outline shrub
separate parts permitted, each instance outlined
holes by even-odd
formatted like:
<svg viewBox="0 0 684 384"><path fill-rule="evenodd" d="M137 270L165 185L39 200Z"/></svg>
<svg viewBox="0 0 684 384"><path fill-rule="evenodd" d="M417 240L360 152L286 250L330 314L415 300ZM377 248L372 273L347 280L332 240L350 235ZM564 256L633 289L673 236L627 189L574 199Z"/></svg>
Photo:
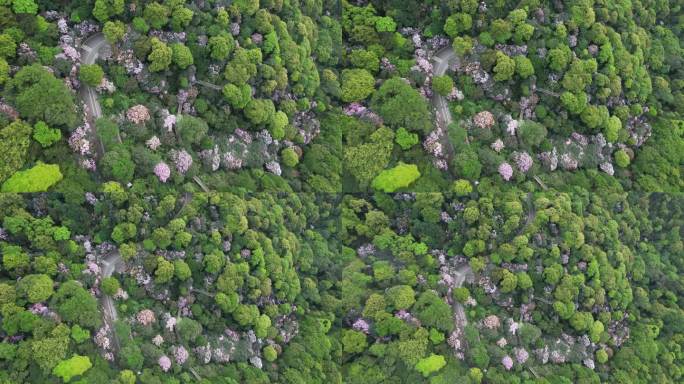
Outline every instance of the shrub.
<svg viewBox="0 0 684 384"><path fill-rule="evenodd" d="M406 150L410 148L419 142L418 135L414 133L410 133L409 131L402 127L400 127L396 133L395 140L398 145L404 150Z"/></svg>
<svg viewBox="0 0 684 384"><path fill-rule="evenodd" d="M84 64L80 66L79 75L79 79L88 85L92 87L98 86L101 82L104 76L104 72L102 68L97 64Z"/></svg>
<svg viewBox="0 0 684 384"><path fill-rule="evenodd" d="M421 176L416 165L410 164L405 164L400 162L396 167L382 171L379 175L374 178L372 182L372 186L374 189L389 193L393 192L400 188L408 187L408 186Z"/></svg>
<svg viewBox="0 0 684 384"><path fill-rule="evenodd" d="M34 126L33 137L43 148L49 147L56 142L61 139L61 131L58 129L50 128L46 123L42 121L38 121Z"/></svg>
<svg viewBox="0 0 684 384"><path fill-rule="evenodd" d="M441 355L431 354L430 356L422 359L415 365L416 370L418 370L424 377L428 377L431 374L438 371L443 368L446 364L445 358Z"/></svg>
<svg viewBox="0 0 684 384"><path fill-rule="evenodd" d="M17 172L4 182L1 189L2 192L31 193L32 192L45 192L53 185L62 180L63 176L58 165L50 164L45 164L39 161L36 166L27 170Z"/></svg>
<svg viewBox="0 0 684 384"><path fill-rule="evenodd" d="M289 147L282 150L281 153L282 160L284 165L288 167L294 167L298 164L299 160L299 158L297 154L293 148Z"/></svg>
<svg viewBox="0 0 684 384"><path fill-rule="evenodd" d="M469 195L473 190L472 184L467 180L463 179L459 179L454 182L452 188L454 192L457 196L461 197Z"/></svg>
<svg viewBox="0 0 684 384"><path fill-rule="evenodd" d="M628 154L627 154L625 150L622 149L617 151L614 153L615 162L618 166L622 168L626 168L630 163L630 159Z"/></svg>

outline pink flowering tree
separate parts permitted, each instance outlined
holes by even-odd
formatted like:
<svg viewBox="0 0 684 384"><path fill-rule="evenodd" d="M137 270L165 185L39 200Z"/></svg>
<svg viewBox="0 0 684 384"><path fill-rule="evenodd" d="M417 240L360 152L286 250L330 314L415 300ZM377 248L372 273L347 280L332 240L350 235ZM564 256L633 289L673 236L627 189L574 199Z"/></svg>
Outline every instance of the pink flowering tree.
<svg viewBox="0 0 684 384"><path fill-rule="evenodd" d="M511 357L507 355L501 359L502 364L506 370L510 370L513 366L513 361Z"/></svg>
<svg viewBox="0 0 684 384"><path fill-rule="evenodd" d="M170 176L171 172L169 167L165 162L161 162L154 166L154 172L161 182L166 182Z"/></svg>
<svg viewBox="0 0 684 384"><path fill-rule="evenodd" d="M146 142L147 147L154 151L161 145L161 142L159 138L155 135L156 136L153 136L149 139Z"/></svg>
<svg viewBox="0 0 684 384"><path fill-rule="evenodd" d="M171 367L172 362L171 361L169 357L165 355L163 355L158 359L158 363L160 367L163 372L167 372Z"/></svg>
<svg viewBox="0 0 684 384"><path fill-rule="evenodd" d="M127 119L135 124L142 124L150 119L150 114L148 108L143 105L139 104L132 107L127 110L126 115Z"/></svg>
<svg viewBox="0 0 684 384"><path fill-rule="evenodd" d="M144 309L137 313L136 318L137 321L144 326L146 326L152 324L155 320L155 316L153 311L149 309Z"/></svg>
<svg viewBox="0 0 684 384"><path fill-rule="evenodd" d="M501 176L505 181L508 181L512 178L513 174L513 169L509 163L506 162L499 164L498 171Z"/></svg>
<svg viewBox="0 0 684 384"><path fill-rule="evenodd" d="M494 116L491 112L487 111L482 111L473 116L473 121L476 126L483 129L490 128L496 123Z"/></svg>
<svg viewBox="0 0 684 384"><path fill-rule="evenodd" d="M175 348L174 352L174 356L176 363L180 365L184 364L187 360L189 356L189 354L187 350L182 346L179 346Z"/></svg>
<svg viewBox="0 0 684 384"><path fill-rule="evenodd" d="M179 151L174 151L172 155L174 162L176 168L179 173L184 174L188 171L191 166L192 166L193 162L192 156L185 150Z"/></svg>
<svg viewBox="0 0 684 384"><path fill-rule="evenodd" d="M533 160L531 156L526 152L514 152L513 156L516 166L520 171L520 172L525 173L531 168L533 164Z"/></svg>

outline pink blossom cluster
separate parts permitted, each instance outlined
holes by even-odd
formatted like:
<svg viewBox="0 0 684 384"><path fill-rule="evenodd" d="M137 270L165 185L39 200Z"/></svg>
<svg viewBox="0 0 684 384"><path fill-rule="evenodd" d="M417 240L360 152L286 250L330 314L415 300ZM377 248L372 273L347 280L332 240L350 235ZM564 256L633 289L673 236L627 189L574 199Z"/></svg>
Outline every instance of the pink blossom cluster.
<svg viewBox="0 0 684 384"><path fill-rule="evenodd" d="M279 163L275 161L267 162L265 166L268 171L276 175L280 176L282 171Z"/></svg>
<svg viewBox="0 0 684 384"><path fill-rule="evenodd" d="M185 174L193 164L193 160L191 155L185 150L178 151L172 151L171 155L174 161L175 166L177 171L182 174Z"/></svg>
<svg viewBox="0 0 684 384"><path fill-rule="evenodd" d="M433 164L439 169L445 170L449 167L446 161L445 156L444 148L442 142L443 137L445 133L444 129L438 127L429 134L424 141L423 144L424 149L433 157Z"/></svg>
<svg viewBox="0 0 684 384"><path fill-rule="evenodd" d="M221 161L221 155L219 149L216 144L213 149L202 150L199 154L200 159L202 160L204 164L210 167L212 171L216 171L220 167Z"/></svg>
<svg viewBox="0 0 684 384"><path fill-rule="evenodd" d="M85 155L90 154L91 149L90 142L87 137L90 130L90 126L88 122L86 122L73 131L68 140L69 145L73 150L81 155Z"/></svg>
<svg viewBox="0 0 684 384"><path fill-rule="evenodd" d="M176 363L180 365L184 364L187 360L189 356L189 354L187 350L182 346L179 346L174 349L174 356Z"/></svg>
<svg viewBox="0 0 684 384"><path fill-rule="evenodd" d="M21 42L19 45L17 52L20 57L30 62L34 61L38 58L37 57L36 51L31 48L26 42ZM53 73L55 71L51 68L47 67L49 72Z"/></svg>
<svg viewBox="0 0 684 384"><path fill-rule="evenodd" d="M155 321L155 316L153 311L149 309L143 309L136 314L136 319L141 325L145 326L149 325Z"/></svg>
<svg viewBox="0 0 684 384"><path fill-rule="evenodd" d="M507 123L506 126L506 130L509 135L514 136L516 135L517 130L519 126L519 122L517 120L510 118Z"/></svg>
<svg viewBox="0 0 684 384"><path fill-rule="evenodd" d="M89 171L95 171L97 168L95 160L91 158L84 158L80 160L80 163L81 167Z"/></svg>
<svg viewBox="0 0 684 384"><path fill-rule="evenodd" d="M106 350L110 348L111 344L110 345L110 340L108 336L109 330L108 326L105 325L104 327L100 328L94 337L94 343L99 347Z"/></svg>
<svg viewBox="0 0 684 384"><path fill-rule="evenodd" d="M165 355L163 355L158 359L158 363L160 367L163 372L167 372L171 367L172 363L169 357Z"/></svg>
<svg viewBox="0 0 684 384"><path fill-rule="evenodd" d="M575 141L580 145L583 146L587 146L589 142L588 138L584 135L581 134L577 132L573 132L571 135L571 139Z"/></svg>
<svg viewBox="0 0 684 384"><path fill-rule="evenodd" d="M411 323L418 326L421 324L420 320L415 317L409 312L403 309L395 313L395 317L400 319L406 322Z"/></svg>
<svg viewBox="0 0 684 384"><path fill-rule="evenodd" d="M8 104L4 103L0 100L0 113L7 115L10 119L15 120L19 118L19 114L16 110L15 108Z"/></svg>
<svg viewBox="0 0 684 384"><path fill-rule="evenodd" d="M230 170L240 169L243 165L243 160L234 153L234 152L231 151L226 153L223 156L223 162L226 168Z"/></svg>
<svg viewBox="0 0 684 384"><path fill-rule="evenodd" d="M376 250L375 246L371 243L367 243L362 245L357 248L357 253L360 258L365 258L369 256L374 255Z"/></svg>
<svg viewBox="0 0 684 384"><path fill-rule="evenodd" d="M41 303L36 303L32 305L31 306L29 310L30 312L36 315L46 315L49 313L49 309L45 304Z"/></svg>
<svg viewBox="0 0 684 384"><path fill-rule="evenodd" d="M368 323L362 318L358 318L353 324L353 329L360 331L368 335L370 327Z"/></svg>
<svg viewBox="0 0 684 384"><path fill-rule="evenodd" d="M499 137L498 139L494 141L491 145L491 147L494 151L498 153L505 148L505 146L503 142Z"/></svg>
<svg viewBox="0 0 684 384"><path fill-rule="evenodd" d="M510 322L508 331L513 335L515 335L519 327L519 323L516 322L509 318Z"/></svg>
<svg viewBox="0 0 684 384"><path fill-rule="evenodd" d="M430 74L432 73L433 69L432 63L427 59L424 57L418 57L416 60L417 66L419 70L425 73Z"/></svg>
<svg viewBox="0 0 684 384"><path fill-rule="evenodd" d="M69 60L73 62L78 62L80 59L80 54L77 49L70 45L64 44L61 45L61 46L63 54L64 57ZM61 55L57 55L58 57Z"/></svg>
<svg viewBox="0 0 684 384"><path fill-rule="evenodd" d="M464 99L464 94L454 86L451 90L449 94L448 93L447 98L449 101L453 101L457 100L459 101Z"/></svg>
<svg viewBox="0 0 684 384"><path fill-rule="evenodd" d="M539 154L539 158L546 167L551 171L556 170L558 165L559 160L556 148L555 146L552 151L543 152Z"/></svg>
<svg viewBox="0 0 684 384"><path fill-rule="evenodd" d="M599 167L602 171L612 176L613 174L614 176L614 169L612 163L608 162L604 162L600 164Z"/></svg>
<svg viewBox="0 0 684 384"><path fill-rule="evenodd" d="M103 77L100 83L95 89L99 92L106 92L111 94L112 93L116 90L116 86L109 80Z"/></svg>
<svg viewBox="0 0 684 384"><path fill-rule="evenodd" d="M501 337L496 343L500 348L504 348L508 343L506 339L503 337Z"/></svg>
<svg viewBox="0 0 684 384"><path fill-rule="evenodd" d="M67 34L69 31L69 29L67 21L63 18L59 18L57 22L58 29L61 34Z"/></svg>
<svg viewBox="0 0 684 384"><path fill-rule="evenodd" d="M509 163L505 162L504 162L499 165L498 170L498 171L501 176L505 181L509 181L513 175L513 169Z"/></svg>
<svg viewBox="0 0 684 384"><path fill-rule="evenodd" d="M248 144L252 143L253 138L252 137L250 133L242 129L239 128L235 129L234 134L238 138L244 142Z"/></svg>
<svg viewBox="0 0 684 384"><path fill-rule="evenodd" d="M385 57L383 57L380 62L380 66L382 71L389 72L393 72L397 69L395 65L391 63L389 59Z"/></svg>
<svg viewBox="0 0 684 384"><path fill-rule="evenodd" d="M528 360L529 356L529 354L526 349L522 348L514 348L514 352L516 359L516 360L519 364L523 364Z"/></svg>
<svg viewBox="0 0 684 384"><path fill-rule="evenodd" d="M139 104L129 108L126 113L127 119L135 124L140 124L144 123L150 119L150 115L149 110L146 106Z"/></svg>
<svg viewBox="0 0 684 384"><path fill-rule="evenodd" d="M447 344L452 347L455 351L459 351L461 348L461 330L460 328L456 328L450 335L448 339L447 340Z"/></svg>
<svg viewBox="0 0 684 384"><path fill-rule="evenodd" d="M133 51L129 49L127 50L122 50L118 51L118 55L116 57L116 61L124 66L128 74L133 75L139 75L144 70L144 65L141 61L137 59Z"/></svg>
<svg viewBox="0 0 684 384"><path fill-rule="evenodd" d="M162 161L155 165L154 170L154 174L158 177L160 181L165 183L169 178L171 174L170 168L169 167L166 163Z"/></svg>
<svg viewBox="0 0 684 384"><path fill-rule="evenodd" d="M171 114L166 111L167 115L164 117L163 126L168 131L170 132L173 128L177 121L177 119L175 115Z"/></svg>
<svg viewBox="0 0 684 384"><path fill-rule="evenodd" d="M367 108L361 104L357 102L355 102L348 104L344 109L344 113L349 116L358 116L365 112Z"/></svg>
<svg viewBox="0 0 684 384"><path fill-rule="evenodd" d="M155 135L156 136L153 136L149 139L146 142L147 147L154 151L161 145L161 142L159 138Z"/></svg>
<svg viewBox="0 0 684 384"><path fill-rule="evenodd" d="M177 321L175 317L168 317L165 323L165 328L170 331L173 331L176 325Z"/></svg>
<svg viewBox="0 0 684 384"><path fill-rule="evenodd" d="M569 153L563 153L560 158L560 162L562 167L566 170L574 170L578 168L579 164L578 160L575 158Z"/></svg>
<svg viewBox="0 0 684 384"><path fill-rule="evenodd" d="M513 158L515 162L517 167L522 173L526 173L533 165L533 160L531 156L526 152L513 152Z"/></svg>
<svg viewBox="0 0 684 384"><path fill-rule="evenodd" d="M494 315L488 315L483 321L483 326L489 329L496 329L500 327L500 320L498 316Z"/></svg>
<svg viewBox="0 0 684 384"><path fill-rule="evenodd" d="M128 293L124 290L121 288L119 288L115 294L113 296L114 299L119 300L127 300L129 297Z"/></svg>
<svg viewBox="0 0 684 384"><path fill-rule="evenodd" d="M494 116L491 112L487 111L482 111L478 113L473 117L473 123L478 127L483 129L490 128L496 123Z"/></svg>
<svg viewBox="0 0 684 384"><path fill-rule="evenodd" d="M513 366L513 361L511 357L507 355L501 359L502 364L506 370L510 370Z"/></svg>

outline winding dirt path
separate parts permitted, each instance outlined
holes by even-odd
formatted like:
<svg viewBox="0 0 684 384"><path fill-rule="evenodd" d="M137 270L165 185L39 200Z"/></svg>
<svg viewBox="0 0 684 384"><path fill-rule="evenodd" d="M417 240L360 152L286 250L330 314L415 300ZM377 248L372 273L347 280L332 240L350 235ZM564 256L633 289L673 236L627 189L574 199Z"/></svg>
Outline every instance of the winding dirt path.
<svg viewBox="0 0 684 384"><path fill-rule="evenodd" d="M104 146L97 135L95 121L102 116L101 108L97 98L97 94L94 88L82 83L79 94L81 99L86 107L86 114L91 123L92 132L94 136L93 140L97 142L96 149L98 152L98 158L102 158L105 151ZM102 33L97 33L86 38L80 47L81 53L81 65L87 65L94 64L98 58L101 48L110 47Z"/></svg>
<svg viewBox="0 0 684 384"><path fill-rule="evenodd" d="M455 300L454 301L453 307L454 317L454 322L457 327L461 328L467 325L468 322L466 317L464 308L462 304ZM462 286L467 277L473 278L473 274L471 269L469 265L465 265L460 268L456 271L455 278L455 286L458 288Z"/></svg>
<svg viewBox="0 0 684 384"><path fill-rule="evenodd" d="M102 293L100 300L102 311L103 324L110 329L112 337L114 354L119 351L119 343L114 328L114 323L118 318L118 314L113 300L111 296ZM102 279L110 277L115 271L120 272L123 270L124 264L119 252L115 251L104 259L100 261L102 274Z"/></svg>
<svg viewBox="0 0 684 384"><path fill-rule="evenodd" d="M435 111L436 125L446 130L449 124L453 123L453 118L449 109L447 99L435 91L431 100ZM451 47L447 47L437 52L432 58L433 62L433 76L441 76L445 74L449 66L449 62L457 56ZM453 301L453 313L455 326L463 332L463 327L467 326L467 317L463 305L455 300ZM457 270L454 277L456 287L461 287L468 277L472 278L473 274L470 266L466 264ZM449 142L447 146L453 157L453 146Z"/></svg>

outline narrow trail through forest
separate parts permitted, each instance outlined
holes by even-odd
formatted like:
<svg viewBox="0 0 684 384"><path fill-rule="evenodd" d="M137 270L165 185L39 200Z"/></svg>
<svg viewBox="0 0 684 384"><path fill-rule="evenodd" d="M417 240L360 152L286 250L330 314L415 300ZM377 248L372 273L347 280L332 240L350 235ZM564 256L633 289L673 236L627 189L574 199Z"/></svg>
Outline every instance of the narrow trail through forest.
<svg viewBox="0 0 684 384"><path fill-rule="evenodd" d="M446 130L449 124L453 123L453 118L449 109L447 99L443 96L435 92L431 101L435 110L435 124L442 127ZM449 66L449 62L456 57L454 50L450 46L437 52L433 57L434 65L433 64L434 76L441 76L445 74ZM453 314L455 327L459 329L461 334L463 334L463 329L467 324L467 317L463 305L454 299L453 306ZM466 264L458 269L455 273L455 286L460 288L468 277L472 278L473 274L472 270L468 264ZM449 144L450 152L453 152L453 145ZM466 137L466 143L468 143L467 135Z"/></svg>

